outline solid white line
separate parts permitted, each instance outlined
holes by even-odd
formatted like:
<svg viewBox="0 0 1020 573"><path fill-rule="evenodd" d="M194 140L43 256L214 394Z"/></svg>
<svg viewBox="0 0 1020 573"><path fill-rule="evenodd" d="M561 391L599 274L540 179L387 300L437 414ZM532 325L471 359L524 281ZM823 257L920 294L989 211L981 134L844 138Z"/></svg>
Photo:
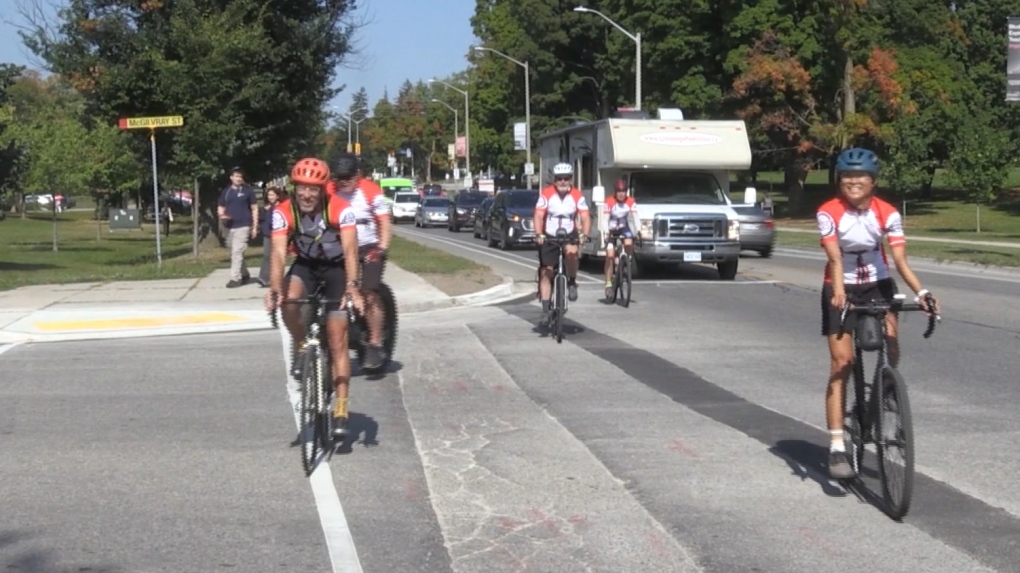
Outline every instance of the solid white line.
<svg viewBox="0 0 1020 573"><path fill-rule="evenodd" d="M911 267L917 272L940 275L958 278L968 278L1013 283L1020 283L1020 276L1008 271L1001 271L993 269L986 269L976 266L972 269L960 268L959 270L937 269L932 268L929 264L921 261L911 262ZM786 257L817 261L824 261L826 256L812 253L787 249L775 249L775 254Z"/></svg>
<svg viewBox="0 0 1020 573"><path fill-rule="evenodd" d="M538 263L537 257L532 261L525 257L513 254L499 252L495 252L473 246L461 241L439 238L427 233L415 230L407 229L401 229L402 232L436 241L437 242L457 247L472 252L489 256L502 261L518 265L533 270L537 270ZM579 273L578 278L601 284L602 281L583 274Z"/></svg>
<svg viewBox="0 0 1020 573"><path fill-rule="evenodd" d="M327 546L333 573L364 573L362 568L348 523L334 483L328 461L323 458L316 467L309 479ZM299 413L293 408L300 400L297 384L290 376L291 347L288 333L280 320L280 332L285 366L286 388L297 431L301 430Z"/></svg>
<svg viewBox="0 0 1020 573"><path fill-rule="evenodd" d="M4 353L9 351L22 344L21 342L9 343L11 344L0 345L0 355L4 354Z"/></svg>
<svg viewBox="0 0 1020 573"><path fill-rule="evenodd" d="M776 280L758 280L736 281L723 281L701 280L682 279L668 280L642 279L636 279L632 281L634 285L643 284L668 285L675 284L682 284L701 285L714 287L724 285L750 285L777 284L781 282Z"/></svg>

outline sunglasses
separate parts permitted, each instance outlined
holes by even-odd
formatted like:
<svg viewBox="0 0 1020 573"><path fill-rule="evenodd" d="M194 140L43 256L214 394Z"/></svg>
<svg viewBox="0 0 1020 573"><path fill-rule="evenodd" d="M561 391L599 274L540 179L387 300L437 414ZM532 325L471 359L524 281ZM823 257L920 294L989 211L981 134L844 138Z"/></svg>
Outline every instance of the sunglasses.
<svg viewBox="0 0 1020 573"><path fill-rule="evenodd" d="M553 179L558 182L563 181L571 181L573 177L567 176L558 176Z"/></svg>

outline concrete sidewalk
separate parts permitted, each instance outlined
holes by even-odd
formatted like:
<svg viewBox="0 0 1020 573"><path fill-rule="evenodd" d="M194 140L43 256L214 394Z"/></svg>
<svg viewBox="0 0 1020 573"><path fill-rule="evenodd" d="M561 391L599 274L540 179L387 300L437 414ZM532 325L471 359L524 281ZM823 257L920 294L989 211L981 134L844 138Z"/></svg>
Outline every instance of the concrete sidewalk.
<svg viewBox="0 0 1020 573"><path fill-rule="evenodd" d="M29 286L0 292L0 344L168 335L268 329L272 326L262 305L266 290L254 284L232 289L226 288L229 272L223 268L203 278ZM457 306L485 304L514 297L514 287L510 279L495 287L463 296L451 297L418 276L389 263L386 270L385 280L396 294L399 311L403 315Z"/></svg>

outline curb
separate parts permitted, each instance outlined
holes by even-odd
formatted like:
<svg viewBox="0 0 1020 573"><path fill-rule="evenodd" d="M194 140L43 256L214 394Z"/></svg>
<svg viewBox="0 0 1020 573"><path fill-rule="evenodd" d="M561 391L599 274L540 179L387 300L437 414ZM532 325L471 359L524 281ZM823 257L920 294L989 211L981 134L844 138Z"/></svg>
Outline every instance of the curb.
<svg viewBox="0 0 1020 573"><path fill-rule="evenodd" d="M46 343L76 341L122 339L133 338L156 338L156 337L273 330L267 318L262 320L216 324L171 326L141 330L117 330L47 334L0 331L0 345L16 345L32 343ZM397 306L401 315L411 315L449 308L481 306L500 303L520 297L515 291L513 278L504 277L503 283L478 292L438 300Z"/></svg>

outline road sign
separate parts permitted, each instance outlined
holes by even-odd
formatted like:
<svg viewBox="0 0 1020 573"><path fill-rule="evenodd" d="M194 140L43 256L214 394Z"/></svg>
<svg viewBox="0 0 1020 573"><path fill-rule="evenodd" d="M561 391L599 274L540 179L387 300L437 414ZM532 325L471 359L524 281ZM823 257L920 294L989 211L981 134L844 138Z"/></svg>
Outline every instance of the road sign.
<svg viewBox="0 0 1020 573"><path fill-rule="evenodd" d="M184 125L184 120L183 116L164 116L160 117L119 118L118 122L118 126L121 130L132 129L151 129L169 127L180 127Z"/></svg>
<svg viewBox="0 0 1020 573"><path fill-rule="evenodd" d="M524 164L524 174L527 175L534 175L534 164L530 162Z"/></svg>

